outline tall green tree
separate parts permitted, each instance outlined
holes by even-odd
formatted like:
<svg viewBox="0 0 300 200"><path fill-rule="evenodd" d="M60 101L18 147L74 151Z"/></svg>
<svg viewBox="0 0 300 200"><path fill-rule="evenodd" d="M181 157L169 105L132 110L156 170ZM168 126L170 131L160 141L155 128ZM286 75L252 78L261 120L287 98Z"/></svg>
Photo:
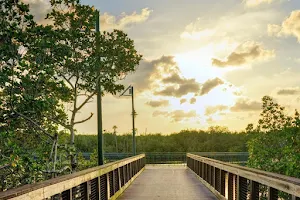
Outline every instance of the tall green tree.
<svg viewBox="0 0 300 200"><path fill-rule="evenodd" d="M57 141L58 129L57 124L49 120L49 117L54 116L62 121L66 119L62 102L67 102L69 99L69 89L62 80L55 78L55 71L49 59L50 54L48 50L52 48L52 41L49 32L49 27L38 26L29 11L29 6L19 1L13 1L0 0L0 24L1 28L0 33L0 58L1 56L0 69L1 73L0 80L0 134L1 132L0 166L4 166L8 174L4 175L6 180L1 184L2 190L8 188L14 187L20 184L31 183L44 178L43 171L48 169L47 163L50 161L49 155L53 141Z"/></svg>
<svg viewBox="0 0 300 200"><path fill-rule="evenodd" d="M299 118L299 114L296 109L294 117L290 116L285 113L285 108L277 103L269 96L262 97L263 104L263 108L259 122L258 128L264 131L248 143L248 147L250 155L248 165L251 167L268 171L283 174L290 176L300 177L300 139Z"/></svg>
<svg viewBox="0 0 300 200"><path fill-rule="evenodd" d="M59 51L53 52L51 60L55 67L58 78L64 81L71 90L72 94L70 114L70 118L65 123L54 118L52 120L58 123L70 132L70 143L74 146L75 136L75 125L86 122L93 117L93 112L84 119L78 121L77 116L81 109L92 100L96 93L96 88L97 82L100 82L102 89L102 95L107 92L113 94L124 89L122 85L117 81L129 73L135 71L136 67L139 63L142 57L135 49L133 41L123 32L119 30L115 30L111 32L104 32L100 35L94 31L97 14L93 7L87 5L83 5L77 0L51 0L52 11L47 15L48 19L52 20L54 24L52 28L58 34L54 34L56 40L55 44L63 47ZM76 166L75 159L72 159L72 165Z"/></svg>

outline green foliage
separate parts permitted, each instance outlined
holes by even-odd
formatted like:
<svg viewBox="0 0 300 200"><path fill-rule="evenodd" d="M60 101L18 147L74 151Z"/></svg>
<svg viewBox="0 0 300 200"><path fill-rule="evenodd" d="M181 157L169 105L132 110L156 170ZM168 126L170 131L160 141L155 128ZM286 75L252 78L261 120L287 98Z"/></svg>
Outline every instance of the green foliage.
<svg viewBox="0 0 300 200"><path fill-rule="evenodd" d="M239 133L235 132L231 132L225 129L215 127L208 130L210 131L192 130L184 130L178 133L170 134L171 135L154 134L142 135L136 136L137 150L139 152L243 152L247 151L247 142L257 134L248 134L243 132ZM97 147L97 135L78 135L74 141L78 151L85 152L93 152ZM132 134L127 134L125 135L117 135L118 152L132 152ZM106 133L104 136L104 152L116 152L116 143L114 134Z"/></svg>
<svg viewBox="0 0 300 200"><path fill-rule="evenodd" d="M289 116L284 113L285 109L281 106L273 101L271 97L267 96L263 98L263 110L261 114L261 118L259 121L258 129L261 129L265 132L259 134L248 144L250 156L248 165L251 167L268 171L300 178L300 139L299 118L299 114L296 110L294 117Z"/></svg>
<svg viewBox="0 0 300 200"><path fill-rule="evenodd" d="M55 71L49 59L49 52L52 42L51 37L48 33L48 29L37 25L33 20L33 16L29 14L29 7L20 1L12 1L0 0L0 22L1 26L0 37L0 55L1 59L0 66L0 133L1 137L0 154L1 178L2 183L0 190L4 190L19 185L37 182L48 177L43 171L48 170L49 154L54 137L58 132L58 126L49 119L54 116L64 122L66 118L62 102L68 101L69 90L61 80L55 78Z"/></svg>
<svg viewBox="0 0 300 200"><path fill-rule="evenodd" d="M102 94L108 93L115 94L123 89L124 85L119 84L118 80L128 73L134 72L142 57L135 49L134 45L134 41L129 38L125 33L119 30L115 30L111 32L104 32L101 34L94 29L96 20L98 13L90 6L81 4L76 0L70 0L66 1L58 0L51 0L51 11L46 17L54 22L50 29L51 35L54 46L51 50L51 62L58 78L68 85L71 91L71 116L67 121L53 120L58 123L70 132L70 144L74 145L75 134L76 130L73 128L77 124L84 123L93 117L93 112L83 120L76 120L77 113L88 103L95 97L98 82L101 86ZM72 168L76 167L75 155L72 155Z"/></svg>
<svg viewBox="0 0 300 200"><path fill-rule="evenodd" d="M65 161L60 159L60 163L56 163L55 158L59 156L67 159L74 158L75 152L74 141L75 131L74 126L90 119L93 115L84 120L76 121L76 113L87 103L91 100L96 93L96 84L100 80L103 92L116 93L124 88L117 82L125 73L133 72L140 61L142 56L138 54L134 47L134 43L124 32L116 30L112 32L95 33L94 30L96 12L92 7L80 4L78 0L51 0L52 11L46 17L52 21L51 25L38 25L31 14L28 6L20 1L14 1L0 0L0 55L1 59L0 66L0 131L1 137L0 160L0 169L5 168L5 173L0 174L2 183L1 191L22 184L31 183L54 176L66 167ZM73 104L72 115L69 120L64 106L66 103ZM85 100L79 104L77 100L78 96L86 96ZM67 137L71 138L71 146L65 145ZM67 129L70 134L64 134ZM54 151L56 145L59 151ZM62 132L58 131L64 128Z"/></svg>

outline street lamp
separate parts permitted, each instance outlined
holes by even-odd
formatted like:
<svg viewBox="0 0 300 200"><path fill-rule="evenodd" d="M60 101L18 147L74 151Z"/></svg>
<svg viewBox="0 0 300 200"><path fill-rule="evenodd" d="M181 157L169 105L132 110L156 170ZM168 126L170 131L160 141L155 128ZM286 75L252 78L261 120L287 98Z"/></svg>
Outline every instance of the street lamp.
<svg viewBox="0 0 300 200"><path fill-rule="evenodd" d="M120 97L123 96L131 96L132 98L132 126L133 130L132 128L133 134L132 142L133 148L132 146L133 154L134 155L136 155L136 147L135 130L135 116L137 115L134 108L134 91L133 86L129 86L126 90L124 90L122 94L121 93ZM129 94L125 94L128 90L129 92Z"/></svg>

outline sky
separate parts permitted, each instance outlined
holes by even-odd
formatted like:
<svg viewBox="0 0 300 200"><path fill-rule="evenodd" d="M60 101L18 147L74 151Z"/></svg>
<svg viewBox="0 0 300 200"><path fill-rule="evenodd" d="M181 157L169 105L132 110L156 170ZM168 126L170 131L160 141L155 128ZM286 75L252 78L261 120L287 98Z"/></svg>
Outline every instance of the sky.
<svg viewBox="0 0 300 200"><path fill-rule="evenodd" d="M257 123L261 109L261 98L265 95L271 96L280 104L286 107L288 114L300 108L300 0L162 0L128 0L124 1L116 0L83 0L82 3L95 6L101 13L100 31L107 30L120 29L127 33L130 38L134 40L136 48L143 58L135 73L127 75L126 79L121 82L126 86L133 85L135 92L136 127L138 134L157 133L167 134L179 131L183 129L206 129L210 126L226 126L233 131L244 130L248 123ZM132 129L131 106L131 99L127 97L120 97L107 94L103 98L103 125L105 130L112 131L112 127L116 124L119 133L129 133ZM47 0L23 0L31 5L36 18L42 20L43 14L50 4ZM97 119L95 114L91 120L76 127L78 133L87 134L97 133ZM85 119L91 112L96 113L96 101L94 100L81 111L78 119Z"/></svg>

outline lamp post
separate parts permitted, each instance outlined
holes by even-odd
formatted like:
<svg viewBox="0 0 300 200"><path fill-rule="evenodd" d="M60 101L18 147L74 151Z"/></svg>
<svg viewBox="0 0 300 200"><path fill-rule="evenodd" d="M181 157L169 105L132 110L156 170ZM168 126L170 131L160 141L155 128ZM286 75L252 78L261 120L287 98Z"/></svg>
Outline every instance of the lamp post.
<svg viewBox="0 0 300 200"><path fill-rule="evenodd" d="M134 91L133 86L129 86L126 90L124 90L122 94L119 96L131 96L132 98L132 126L133 130L132 128L133 133L132 142L132 147L133 155L136 155L136 147L135 130L135 119L136 113L134 107ZM125 94L128 90L129 92L129 94Z"/></svg>
<svg viewBox="0 0 300 200"><path fill-rule="evenodd" d="M135 115L136 115L134 107L134 91L133 86L131 86L131 90L130 94L131 92L132 102L132 119L133 135L133 155L136 155L136 146L135 131Z"/></svg>
<svg viewBox="0 0 300 200"><path fill-rule="evenodd" d="M103 151L103 140L102 121L102 96L100 78L100 70L98 70L97 73L97 77L98 77L96 81L97 81L96 85L97 95L97 121L98 135L97 133L98 139L98 165L102 165L104 164ZM97 39L96 44L96 48L98 52L98 56L100 47L99 42L100 37L98 36L101 34L100 31L100 23L99 19L100 15L98 10L96 10L96 32L97 36L96 37ZM99 59L100 61L100 57L99 55Z"/></svg>

